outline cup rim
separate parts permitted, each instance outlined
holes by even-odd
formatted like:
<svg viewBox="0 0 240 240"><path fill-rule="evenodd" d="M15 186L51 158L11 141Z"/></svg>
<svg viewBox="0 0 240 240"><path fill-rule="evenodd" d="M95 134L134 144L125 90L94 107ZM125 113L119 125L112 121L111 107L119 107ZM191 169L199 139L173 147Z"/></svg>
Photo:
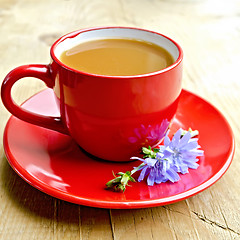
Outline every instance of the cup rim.
<svg viewBox="0 0 240 240"><path fill-rule="evenodd" d="M69 71L89 76L100 77L105 78L126 79L140 78L158 75L164 73L165 73L173 69L181 63L183 58L183 51L179 44L175 41L165 35L161 34L161 33L150 30L139 28L134 27L112 26L107 26L105 27L97 27L81 29L65 34L54 42L50 50L50 54L53 60L59 65ZM136 30L143 31L159 35L165 38L173 43L177 48L179 52L179 56L178 57L174 63L167 67L158 71L156 71L148 73L136 75L106 75L90 73L79 70L72 68L60 61L58 57L55 54L55 50L58 44L62 42L66 39L69 38L73 38L82 33L85 32L97 30L101 30L102 29L131 29Z"/></svg>

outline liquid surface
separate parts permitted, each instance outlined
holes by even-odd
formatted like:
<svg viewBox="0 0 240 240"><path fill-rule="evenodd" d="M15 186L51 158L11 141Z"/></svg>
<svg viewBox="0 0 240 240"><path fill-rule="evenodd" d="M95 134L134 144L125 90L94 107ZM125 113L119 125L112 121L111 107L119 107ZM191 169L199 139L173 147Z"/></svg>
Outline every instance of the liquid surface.
<svg viewBox="0 0 240 240"><path fill-rule="evenodd" d="M148 42L131 39L102 39L82 43L62 53L60 59L64 64L72 68L85 72L102 75L118 76L137 75L158 71L171 65L174 61L172 56L163 48L157 45Z"/></svg>

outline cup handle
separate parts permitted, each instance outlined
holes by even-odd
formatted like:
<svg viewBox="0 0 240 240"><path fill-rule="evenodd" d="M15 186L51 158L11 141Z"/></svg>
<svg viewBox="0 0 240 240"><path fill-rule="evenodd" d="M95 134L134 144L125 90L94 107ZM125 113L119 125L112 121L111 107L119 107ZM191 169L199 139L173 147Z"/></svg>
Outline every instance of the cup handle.
<svg viewBox="0 0 240 240"><path fill-rule="evenodd" d="M54 84L54 79L52 78L50 66L48 65L34 64L29 65L24 65L16 68L11 71L5 78L2 84L1 91L1 95L3 103L9 112L18 118L22 120L30 123L36 125L49 129L57 131L64 134L68 134L67 128L63 124L61 117L45 116L31 112L17 105L12 98L11 93L12 86L16 82L22 78L27 77L34 77L39 79L43 81L49 88L53 88Z"/></svg>

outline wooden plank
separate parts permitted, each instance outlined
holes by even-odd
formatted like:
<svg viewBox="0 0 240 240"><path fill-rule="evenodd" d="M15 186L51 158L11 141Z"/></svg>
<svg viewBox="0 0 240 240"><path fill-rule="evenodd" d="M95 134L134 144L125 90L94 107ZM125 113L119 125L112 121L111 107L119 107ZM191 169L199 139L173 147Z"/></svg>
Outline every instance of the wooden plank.
<svg viewBox="0 0 240 240"><path fill-rule="evenodd" d="M81 223L80 227L81 231L81 239L92 240L108 240L113 239L111 221L109 214L109 210L107 209L100 209L81 206L80 215L80 219Z"/></svg>
<svg viewBox="0 0 240 240"><path fill-rule="evenodd" d="M51 239L53 235L53 225L54 205L55 199L39 191L32 187L20 178L9 166L4 157L1 157L1 173L0 178L1 182L0 187L1 197L0 220L0 239Z"/></svg>
<svg viewBox="0 0 240 240"><path fill-rule="evenodd" d="M85 239L160 239L232 239L240 239L240 190L239 185L240 177L239 173L240 169L240 127L239 123L240 115L239 107L240 103L239 59L240 47L239 42L240 2L236 0L222 1L197 1L125 0L111 1L93 0L69 1L45 0L39 1L21 0L0 0L0 54L1 58L0 71L1 80L10 70L19 65L31 63L48 63L50 59L49 49L53 41L63 34L77 29L96 26L119 25L141 27L160 32L174 38L184 49L184 59L183 86L208 100L221 111L229 122L235 134L236 146L236 152L232 165L224 177L210 188L188 200L162 207L132 210L109 210L86 207L64 202L48 196L25 183L9 166L4 155L2 141L0 147L0 239ZM13 93L16 102L20 103L45 87L40 80L29 78L21 81L14 86ZM0 102L0 133L2 136L7 119L10 115Z"/></svg>
<svg viewBox="0 0 240 240"><path fill-rule="evenodd" d="M159 235L163 239L177 239L177 238L171 224L172 224L169 218L168 212L162 207L153 208L132 210L111 210L111 216L113 229L114 239L120 240L125 239L159 239Z"/></svg>
<svg viewBox="0 0 240 240"><path fill-rule="evenodd" d="M53 219L54 228L52 229L54 230L53 239L80 239L81 234L80 229L80 217L79 219L80 211L81 206L73 204L60 200L55 200L54 203L54 212Z"/></svg>

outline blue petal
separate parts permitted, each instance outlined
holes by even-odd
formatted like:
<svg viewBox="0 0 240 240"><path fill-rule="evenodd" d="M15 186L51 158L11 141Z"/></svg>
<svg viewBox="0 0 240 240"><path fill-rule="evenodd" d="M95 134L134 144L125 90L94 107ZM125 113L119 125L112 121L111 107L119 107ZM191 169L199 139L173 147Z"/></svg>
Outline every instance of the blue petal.
<svg viewBox="0 0 240 240"><path fill-rule="evenodd" d="M189 150L196 149L198 147L198 143L196 142L190 142L188 143L184 146L182 146L181 150Z"/></svg>
<svg viewBox="0 0 240 240"><path fill-rule="evenodd" d="M153 186L155 178L155 169L151 169L150 173L147 179L147 183L149 186Z"/></svg>
<svg viewBox="0 0 240 240"><path fill-rule="evenodd" d="M147 158L143 161L149 166L152 167L156 164L157 160L158 159Z"/></svg>
<svg viewBox="0 0 240 240"><path fill-rule="evenodd" d="M171 142L173 148L177 148L179 144L181 135L182 133L182 129L179 129L174 135Z"/></svg>
<svg viewBox="0 0 240 240"><path fill-rule="evenodd" d="M171 168L167 171L166 176L171 182L175 182L179 180L180 178L178 174L172 169Z"/></svg>
<svg viewBox="0 0 240 240"><path fill-rule="evenodd" d="M189 172L188 169L188 165L183 164L185 165L181 164L183 165L179 166L179 171L177 171L183 174L185 174Z"/></svg>
<svg viewBox="0 0 240 240"><path fill-rule="evenodd" d="M163 152L163 158L170 158L172 156L173 152L170 148L166 148Z"/></svg>
<svg viewBox="0 0 240 240"><path fill-rule="evenodd" d="M180 139L178 147L181 148L185 145L188 144L188 143L191 138L191 134L189 131Z"/></svg>
<svg viewBox="0 0 240 240"><path fill-rule="evenodd" d="M168 136L166 135L164 139L164 144L165 146L169 146L170 142L171 142Z"/></svg>
<svg viewBox="0 0 240 240"><path fill-rule="evenodd" d="M158 184L163 183L161 182L166 182L167 179L161 174L160 174L155 178L155 182Z"/></svg>
<svg viewBox="0 0 240 240"><path fill-rule="evenodd" d="M146 172L148 168L146 165L145 168L144 166L139 176L138 181L139 182L143 180L145 178Z"/></svg>
<svg viewBox="0 0 240 240"><path fill-rule="evenodd" d="M200 151L199 153L197 150L193 150L195 151L190 151L182 152L181 157L182 155L182 158L186 159L191 158L195 158L199 156L202 156L203 154L204 153Z"/></svg>
<svg viewBox="0 0 240 240"><path fill-rule="evenodd" d="M195 169L197 169L199 165L200 164L198 164L195 162L188 162L187 164L188 168Z"/></svg>
<svg viewBox="0 0 240 240"><path fill-rule="evenodd" d="M137 157L132 157L129 159L134 160L139 160L145 162L145 159L144 159Z"/></svg>

